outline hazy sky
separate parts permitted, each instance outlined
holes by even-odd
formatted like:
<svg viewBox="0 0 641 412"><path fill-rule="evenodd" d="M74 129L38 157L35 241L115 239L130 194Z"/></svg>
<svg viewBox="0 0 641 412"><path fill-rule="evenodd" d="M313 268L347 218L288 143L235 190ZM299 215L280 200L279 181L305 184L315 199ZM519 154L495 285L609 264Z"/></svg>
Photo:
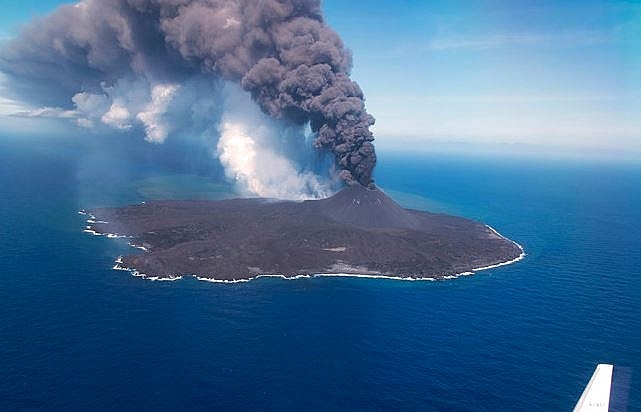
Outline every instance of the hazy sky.
<svg viewBox="0 0 641 412"><path fill-rule="evenodd" d="M604 150L641 155L641 1L446 1L406 0L324 0L323 7L328 22L341 36L354 55L353 78L359 82L367 97L367 108L377 119L375 130L378 146L389 147L405 144L450 141L496 144L528 144L571 149ZM11 37L20 24L39 14L44 14L65 1L43 0L1 1L3 12L0 16L0 37ZM0 90L0 116L15 109L15 104L3 98ZM5 115L0 126L9 124Z"/></svg>

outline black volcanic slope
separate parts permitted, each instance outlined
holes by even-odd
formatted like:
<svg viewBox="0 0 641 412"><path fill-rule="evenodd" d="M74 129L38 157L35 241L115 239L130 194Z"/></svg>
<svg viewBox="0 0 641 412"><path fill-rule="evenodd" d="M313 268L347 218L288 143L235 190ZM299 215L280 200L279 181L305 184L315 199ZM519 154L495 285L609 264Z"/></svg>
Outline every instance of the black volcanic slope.
<svg viewBox="0 0 641 412"><path fill-rule="evenodd" d="M294 202L259 199L238 199L215 201L156 201L121 208L101 209L90 211L95 217L109 223L92 223L92 229L99 233L115 233L132 237L132 244L145 247L149 251L124 257L121 265L147 275L163 277L187 274L216 279L242 279L264 274L279 274L287 276L324 273L371 274L399 277L442 277L513 260L523 252L517 244L500 236L483 224L462 218L404 209L382 192L355 185L344 189L332 197L316 201Z"/></svg>

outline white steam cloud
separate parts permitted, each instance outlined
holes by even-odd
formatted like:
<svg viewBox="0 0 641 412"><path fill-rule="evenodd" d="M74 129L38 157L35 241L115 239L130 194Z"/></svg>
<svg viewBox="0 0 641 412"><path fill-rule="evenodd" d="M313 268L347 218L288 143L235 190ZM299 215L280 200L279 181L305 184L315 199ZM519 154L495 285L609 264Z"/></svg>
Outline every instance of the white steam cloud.
<svg viewBox="0 0 641 412"><path fill-rule="evenodd" d="M323 180L311 171L305 170L294 160L287 156L293 150L300 152L301 148L293 148L291 144L282 146L282 142L288 140L282 137L289 133L304 134L303 127L295 127L294 131L286 129L259 111L256 105L249 104L249 95L233 85L227 85L226 90L226 110L219 128L220 136L217 146L218 156L228 178L234 181L242 192L247 195L282 199L301 200L324 198L332 193L329 179ZM304 139L293 139L301 146L305 145Z"/></svg>
<svg viewBox="0 0 641 412"><path fill-rule="evenodd" d="M104 124L108 125L116 129L123 130L129 130L132 126L130 122L130 114L128 109L124 106L122 102L116 101L111 105L109 110L106 113L102 115L101 120ZM83 119L82 117L79 119Z"/></svg>
<svg viewBox="0 0 641 412"><path fill-rule="evenodd" d="M308 128L273 119L264 114L251 98L250 94L231 82L224 82L215 87L206 79L197 76L181 85L166 83L154 83L144 79L122 80L109 87L103 86L101 93L79 92L72 97L73 109L46 107L18 113L19 116L57 118L71 120L81 127L100 131L100 127L125 132L138 128L148 142L161 144L169 137L180 139L181 135L190 136L199 135L225 169L225 174L243 195L295 200L318 199L331 195L339 176L323 178L312 171L301 166L313 164L312 157L319 154L313 150L310 140L314 138Z"/></svg>
<svg viewBox="0 0 641 412"><path fill-rule="evenodd" d="M301 172L294 163L283 155L274 151L265 143L275 138L276 130L269 130L263 127L255 128L242 123L236 123L229 121L223 121L221 128L221 135L217 147L220 161L225 168L226 175L237 183L246 194L272 198L298 200L315 199L327 197L331 193L327 185L322 183L316 175L311 172Z"/></svg>
<svg viewBox="0 0 641 412"><path fill-rule="evenodd" d="M140 113L135 117L145 125L146 140L152 142L161 142L165 140L169 133L169 124L164 119L164 115L171 101L179 88L177 85L155 85L151 91L151 102L146 106L144 111Z"/></svg>
<svg viewBox="0 0 641 412"><path fill-rule="evenodd" d="M53 107L44 107L28 111L24 111L14 114L18 116L74 119L77 125L86 128L94 128L101 124L120 131L127 131L136 126L144 127L146 141L157 143L162 143L168 136L171 131L171 122L166 118L169 106L179 90L180 86L173 84L155 84L143 79L136 80L121 80L113 86L109 87L103 85L101 93L79 92L72 97L74 108L70 110Z"/></svg>

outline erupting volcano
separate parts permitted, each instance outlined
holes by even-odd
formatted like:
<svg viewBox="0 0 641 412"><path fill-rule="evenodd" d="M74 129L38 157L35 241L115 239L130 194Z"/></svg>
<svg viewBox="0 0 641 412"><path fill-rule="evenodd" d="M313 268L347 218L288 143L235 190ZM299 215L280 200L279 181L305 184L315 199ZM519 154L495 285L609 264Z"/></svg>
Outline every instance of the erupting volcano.
<svg viewBox="0 0 641 412"><path fill-rule="evenodd" d="M300 202L254 199L241 199L212 202L186 201L158 201L124 208L94 210L85 231L96 234L125 235L147 252L122 258L116 266L154 277L174 277L186 274L219 280L245 279L261 275L350 274L416 278L441 278L511 261L523 256L520 247L486 226L464 219L403 209L374 185L373 174L376 158L370 127L375 119L366 111L362 89L349 77L352 57L337 34L324 23L319 0L85 0L61 7L52 14L28 25L17 38L8 42L0 52L0 70L7 76L13 97L34 107L22 116L72 119L79 127L91 129L109 128L157 143L194 134L206 137L227 175L248 195L284 199L324 198L337 183L345 188L330 198ZM323 177L313 167L294 160L308 142L318 152L332 156ZM259 116L243 114L248 106L260 107Z"/></svg>
<svg viewBox="0 0 641 412"><path fill-rule="evenodd" d="M20 36L9 43L0 53L0 69L9 77L12 91L18 99L42 107L27 114L35 116L55 116L73 119L82 127L108 126L120 130L144 129L146 140L160 143L169 136L181 135L181 123L198 115L209 116L209 126L221 122L215 113L225 103L218 90L221 82L230 82L241 86L267 115L280 122L282 127L293 125L309 127L314 135L314 147L332 152L337 175L345 182L371 186L376 157L369 128L375 119L365 111L363 91L349 76L352 63L351 55L337 34L324 23L319 0L84 0L74 5L61 6L56 12L26 27ZM196 112L194 106L209 105L205 113ZM177 111L186 112L182 120L171 116Z"/></svg>

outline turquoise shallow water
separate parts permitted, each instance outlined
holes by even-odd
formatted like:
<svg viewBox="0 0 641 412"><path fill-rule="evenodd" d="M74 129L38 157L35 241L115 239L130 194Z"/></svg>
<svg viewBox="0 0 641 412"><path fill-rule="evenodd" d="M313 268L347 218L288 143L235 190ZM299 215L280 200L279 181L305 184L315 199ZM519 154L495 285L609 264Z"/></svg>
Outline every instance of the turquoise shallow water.
<svg viewBox="0 0 641 412"><path fill-rule="evenodd" d="M420 282L340 278L301 279L293 281L266 279L234 285L211 284L190 279L166 283L145 281L111 269L114 258L128 248L123 242L83 235L79 208L140 201L153 197L226 197L230 190L178 165L158 167L151 158L110 160L115 153L94 153L88 145L69 140L20 140L1 138L0 149L0 410L359 410L571 410L598 361L631 367L630 410L641 410L641 175L641 166L584 160L567 161L435 154L414 155L409 159L393 153L381 153L377 174L379 185L407 206L461 215L484 221L523 245L529 255L521 262L452 281Z"/></svg>

